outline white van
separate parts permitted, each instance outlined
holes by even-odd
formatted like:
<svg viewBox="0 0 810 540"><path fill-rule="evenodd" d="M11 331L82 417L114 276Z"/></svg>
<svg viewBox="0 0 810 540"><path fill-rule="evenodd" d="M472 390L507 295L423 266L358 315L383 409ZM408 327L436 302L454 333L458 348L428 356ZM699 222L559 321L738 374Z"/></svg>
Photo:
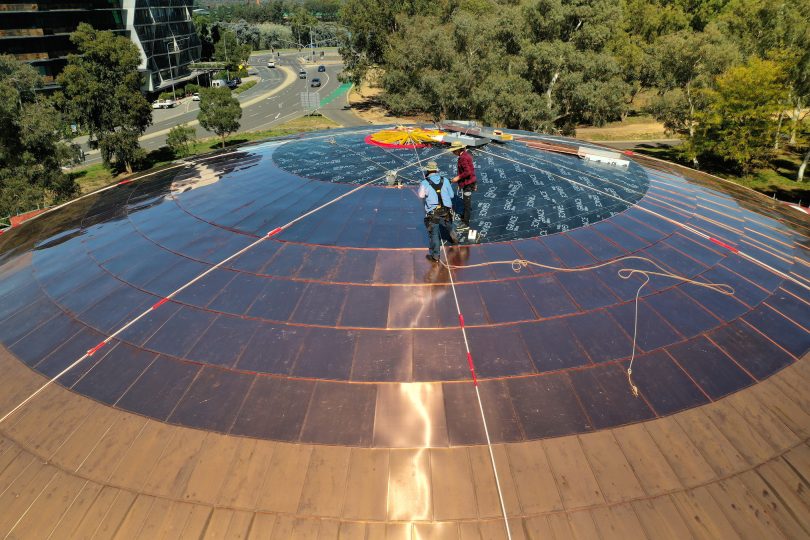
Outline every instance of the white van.
<svg viewBox="0 0 810 540"><path fill-rule="evenodd" d="M228 86L227 82L223 79L213 79L211 83L211 87L214 88L222 87L226 87Z"/></svg>

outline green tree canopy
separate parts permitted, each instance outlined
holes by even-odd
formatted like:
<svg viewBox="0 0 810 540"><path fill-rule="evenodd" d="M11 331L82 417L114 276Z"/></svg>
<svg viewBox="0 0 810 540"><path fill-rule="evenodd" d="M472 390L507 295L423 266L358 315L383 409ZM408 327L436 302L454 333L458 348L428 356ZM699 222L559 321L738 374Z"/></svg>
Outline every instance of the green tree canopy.
<svg viewBox="0 0 810 540"><path fill-rule="evenodd" d="M201 97L198 121L202 127L217 134L221 137L222 147L225 148L225 137L229 134L238 130L240 126L239 122L242 113L239 101L231 95L230 91L226 86L217 88L205 88L200 91Z"/></svg>
<svg viewBox="0 0 810 540"><path fill-rule="evenodd" d="M737 61L739 57L736 47L729 43L723 35L715 31L709 32L694 32L684 31L661 37L649 49L648 63L652 79L651 83L657 88L657 94L650 102L648 109L669 131L683 135L690 139L694 136L697 125L697 114L706 107L706 91L714 82L715 77ZM690 159L695 160L696 155L688 143L685 150Z"/></svg>
<svg viewBox="0 0 810 540"><path fill-rule="evenodd" d="M250 56L251 50L250 44L246 43L239 43L237 36L232 30L225 30L220 33L220 38L215 45L215 60L226 63L226 68L230 71L234 71L238 70L238 66L247 62Z"/></svg>
<svg viewBox="0 0 810 540"><path fill-rule="evenodd" d="M63 174L61 167L78 161L78 148L63 142L65 127L61 113L39 90L42 85L42 78L32 67L6 55L0 55L0 216L19 213L68 198L75 193L76 187L73 179Z"/></svg>
<svg viewBox="0 0 810 540"><path fill-rule="evenodd" d="M193 127L188 126L185 124L181 124L170 129L167 135L166 143L176 157L186 157L189 153L189 145L195 139L196 131Z"/></svg>
<svg viewBox="0 0 810 540"><path fill-rule="evenodd" d="M776 115L786 92L784 72L778 63L753 57L747 64L730 68L716 79L715 87L705 90L707 105L696 115L699 127L695 135L694 142L697 152L711 154L734 164L746 175L754 166L763 164L773 153L773 133L776 128Z"/></svg>
<svg viewBox="0 0 810 540"><path fill-rule="evenodd" d="M107 31L99 31L82 22L71 36L71 41L77 46L78 54L68 55L68 64L58 79L63 88L66 110L71 119L87 129L92 139L97 139L105 165L122 167L131 172L133 164L141 154L138 144L138 138L151 123L151 107L141 93L141 76L138 70L141 59L139 49L130 40Z"/></svg>

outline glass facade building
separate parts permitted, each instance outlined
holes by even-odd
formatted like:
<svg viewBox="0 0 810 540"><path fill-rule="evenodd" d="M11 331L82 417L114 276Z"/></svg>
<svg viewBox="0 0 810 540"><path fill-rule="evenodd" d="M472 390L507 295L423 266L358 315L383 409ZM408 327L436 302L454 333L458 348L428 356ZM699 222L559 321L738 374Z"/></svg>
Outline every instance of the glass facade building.
<svg viewBox="0 0 810 540"><path fill-rule="evenodd" d="M56 86L56 78L66 64L67 55L75 50L69 38L80 22L85 22L100 30L109 30L132 40L143 53L140 67L144 74L144 90L150 92L164 89L195 76L188 65L200 59L200 44L191 19L193 0L97 0L75 1L15 2L0 0L0 54L9 54L34 66L43 75L50 86Z"/></svg>

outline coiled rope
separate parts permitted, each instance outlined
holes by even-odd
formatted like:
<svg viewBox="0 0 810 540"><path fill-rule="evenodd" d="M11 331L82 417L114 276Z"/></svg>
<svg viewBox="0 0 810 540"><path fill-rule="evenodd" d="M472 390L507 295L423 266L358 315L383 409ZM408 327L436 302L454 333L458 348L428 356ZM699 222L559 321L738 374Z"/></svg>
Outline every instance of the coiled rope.
<svg viewBox="0 0 810 540"><path fill-rule="evenodd" d="M514 273L519 273L522 269L532 266L557 272L568 273L590 271L617 264L626 261L642 261L650 264L658 270L649 270L627 267L618 269L617 274L622 280L627 280L636 275L643 276L644 280L636 291L634 303L634 325L630 361L626 371L628 383L634 396L639 398L639 391L632 379L632 369L637 349L639 298L642 290L650 281L652 276L657 276L708 289L723 295L730 296L735 294L734 288L727 284L708 282L688 278L668 271L656 262L646 257L631 255L618 258L602 263L573 268L560 267L523 259L492 261L467 265L453 265L444 262L440 263L449 270L468 269L496 265L510 265Z"/></svg>

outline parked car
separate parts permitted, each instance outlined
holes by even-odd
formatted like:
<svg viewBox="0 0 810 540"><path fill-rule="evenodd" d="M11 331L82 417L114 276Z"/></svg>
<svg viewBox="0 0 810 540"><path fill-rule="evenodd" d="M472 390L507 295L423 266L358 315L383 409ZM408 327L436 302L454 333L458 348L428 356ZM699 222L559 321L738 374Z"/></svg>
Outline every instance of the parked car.
<svg viewBox="0 0 810 540"><path fill-rule="evenodd" d="M198 92L194 92L196 93L193 93L192 98L193 101L200 101L201 99L200 95Z"/></svg>
<svg viewBox="0 0 810 540"><path fill-rule="evenodd" d="M235 79L232 79L226 82L226 83L229 88L233 90L234 89L239 85Z"/></svg>
<svg viewBox="0 0 810 540"><path fill-rule="evenodd" d="M235 77L235 78L231 80L233 80L237 86L242 84L242 81L240 77Z"/></svg>
<svg viewBox="0 0 810 540"><path fill-rule="evenodd" d="M158 99L152 103L152 109L168 109L176 106L177 104L176 100L170 99L162 100Z"/></svg>
<svg viewBox="0 0 810 540"><path fill-rule="evenodd" d="M318 78L313 78L311 82L311 87L320 87L321 85L321 80Z"/></svg>
<svg viewBox="0 0 810 540"><path fill-rule="evenodd" d="M320 72L325 72L326 70L325 66L323 65L319 65L317 71Z"/></svg>
<svg viewBox="0 0 810 540"><path fill-rule="evenodd" d="M307 74L306 70L302 69L299 72L299 79L305 79L307 78Z"/></svg>
<svg viewBox="0 0 810 540"><path fill-rule="evenodd" d="M267 62L267 68L275 68L276 66L275 61L272 60Z"/></svg>

